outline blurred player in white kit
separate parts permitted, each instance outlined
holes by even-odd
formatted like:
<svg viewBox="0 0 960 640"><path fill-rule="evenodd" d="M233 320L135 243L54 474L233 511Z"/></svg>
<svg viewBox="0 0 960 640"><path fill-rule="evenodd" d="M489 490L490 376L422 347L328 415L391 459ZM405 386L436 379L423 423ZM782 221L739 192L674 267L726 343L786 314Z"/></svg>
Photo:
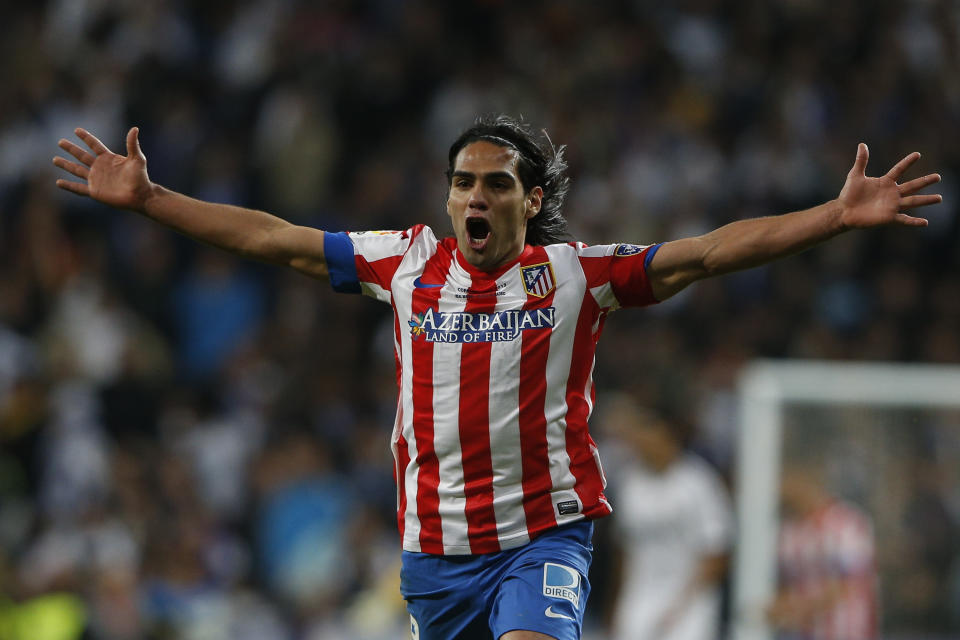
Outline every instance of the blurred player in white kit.
<svg viewBox="0 0 960 640"><path fill-rule="evenodd" d="M732 515L729 497L718 473L704 460L685 448L682 423L666 414L647 411L628 398L623 396L613 402L605 426L626 442L639 461L625 467L616 479L618 512L614 524L621 555L618 598L615 607L612 632L613 640L712 640L718 636L720 623L721 581L727 568L732 535Z"/></svg>

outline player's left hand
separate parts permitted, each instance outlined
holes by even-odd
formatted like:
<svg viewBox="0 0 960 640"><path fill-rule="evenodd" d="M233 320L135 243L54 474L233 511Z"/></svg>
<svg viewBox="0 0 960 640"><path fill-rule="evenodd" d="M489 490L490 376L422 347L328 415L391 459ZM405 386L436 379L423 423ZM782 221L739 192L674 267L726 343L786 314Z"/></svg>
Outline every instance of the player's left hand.
<svg viewBox="0 0 960 640"><path fill-rule="evenodd" d="M866 143L859 143L855 162L848 175L838 199L843 208L840 221L845 228L865 228L889 224L909 226L927 226L928 219L908 215L905 211L942 202L941 194L930 194L914 195L920 190L932 184L939 182L941 178L939 174L931 174L899 184L900 177L921 157L917 151L909 154L892 167L884 176L873 178L865 176L869 153Z"/></svg>

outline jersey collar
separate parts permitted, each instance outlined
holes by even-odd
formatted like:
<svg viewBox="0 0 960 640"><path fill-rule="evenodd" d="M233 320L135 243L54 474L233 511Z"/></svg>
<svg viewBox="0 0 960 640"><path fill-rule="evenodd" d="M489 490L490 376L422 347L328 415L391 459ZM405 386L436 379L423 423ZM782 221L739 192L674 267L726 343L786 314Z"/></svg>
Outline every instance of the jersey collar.
<svg viewBox="0 0 960 640"><path fill-rule="evenodd" d="M457 246L455 237L447 240L452 240L454 254L458 266L469 274L472 280L496 280L509 270L519 264L533 253L534 249L531 245L527 244L519 256L503 265L494 271L485 271L478 269L469 263L463 255Z"/></svg>

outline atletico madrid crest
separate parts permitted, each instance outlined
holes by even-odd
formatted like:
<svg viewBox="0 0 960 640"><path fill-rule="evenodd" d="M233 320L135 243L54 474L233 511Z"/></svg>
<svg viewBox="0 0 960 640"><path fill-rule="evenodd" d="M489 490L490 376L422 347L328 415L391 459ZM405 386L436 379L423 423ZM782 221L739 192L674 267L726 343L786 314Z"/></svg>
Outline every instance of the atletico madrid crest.
<svg viewBox="0 0 960 640"><path fill-rule="evenodd" d="M555 287L555 279L551 264L549 262L539 264L521 267L521 274L524 288L528 295L543 298L549 294Z"/></svg>
<svg viewBox="0 0 960 640"><path fill-rule="evenodd" d="M630 256L635 255L641 253L644 247L632 244L620 244L616 246L615 252L614 252L616 256Z"/></svg>

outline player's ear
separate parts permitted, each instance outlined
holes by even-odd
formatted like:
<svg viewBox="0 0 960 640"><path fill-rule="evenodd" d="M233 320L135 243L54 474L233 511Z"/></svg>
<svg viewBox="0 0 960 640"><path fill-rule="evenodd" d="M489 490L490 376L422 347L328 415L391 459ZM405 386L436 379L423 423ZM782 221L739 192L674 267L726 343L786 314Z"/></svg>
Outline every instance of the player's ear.
<svg viewBox="0 0 960 640"><path fill-rule="evenodd" d="M543 191L540 185L532 188L527 195L525 217L528 219L532 218L539 213L542 205Z"/></svg>

